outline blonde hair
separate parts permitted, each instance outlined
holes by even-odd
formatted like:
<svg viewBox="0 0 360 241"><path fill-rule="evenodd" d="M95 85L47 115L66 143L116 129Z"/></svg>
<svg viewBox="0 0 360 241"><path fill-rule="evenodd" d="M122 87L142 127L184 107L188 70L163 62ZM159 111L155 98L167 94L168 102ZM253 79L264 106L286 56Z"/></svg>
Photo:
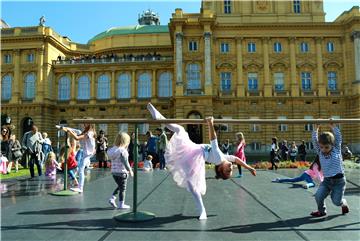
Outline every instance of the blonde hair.
<svg viewBox="0 0 360 241"><path fill-rule="evenodd" d="M240 142L244 141L242 142L245 142L244 134L241 132L237 132L235 135L238 141Z"/></svg>
<svg viewBox="0 0 360 241"><path fill-rule="evenodd" d="M52 160L55 160L56 158L56 156L54 152L49 152L45 163L45 167L48 167L52 165Z"/></svg>
<svg viewBox="0 0 360 241"><path fill-rule="evenodd" d="M130 136L125 132L119 132L115 138L114 145L117 146L128 146L130 142Z"/></svg>

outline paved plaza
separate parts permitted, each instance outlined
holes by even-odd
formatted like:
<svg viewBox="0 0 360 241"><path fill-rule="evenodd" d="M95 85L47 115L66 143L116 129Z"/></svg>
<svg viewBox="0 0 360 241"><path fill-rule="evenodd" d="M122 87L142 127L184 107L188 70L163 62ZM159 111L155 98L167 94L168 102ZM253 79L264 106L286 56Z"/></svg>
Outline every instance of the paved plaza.
<svg viewBox="0 0 360 241"><path fill-rule="evenodd" d="M205 221L197 221L195 206L191 196L186 190L177 187L167 171L156 171L149 173L139 171L138 186L138 210L153 212L156 216L155 220L139 223L117 222L112 217L120 212L111 208L107 202L115 186L109 170L92 169L88 174L84 193L73 196L53 196L48 193L62 188L62 179L59 174L55 183L42 177L41 178L2 181L1 217L1 240L130 240L276 240L360 240L360 179L359 170L347 170L348 181L346 195L350 208L350 213L345 216L341 215L340 208L335 206L327 198L328 216L324 218L311 218L308 213L316 209L315 201L313 196L315 189L306 190L296 185L288 184L270 183L275 177L292 176L299 174L301 170L258 171L258 177L253 177L247 172L244 177L224 181L214 180L212 170L207 170L207 191L204 200L209 218ZM129 180L126 202L132 205L133 195L133 181Z"/></svg>

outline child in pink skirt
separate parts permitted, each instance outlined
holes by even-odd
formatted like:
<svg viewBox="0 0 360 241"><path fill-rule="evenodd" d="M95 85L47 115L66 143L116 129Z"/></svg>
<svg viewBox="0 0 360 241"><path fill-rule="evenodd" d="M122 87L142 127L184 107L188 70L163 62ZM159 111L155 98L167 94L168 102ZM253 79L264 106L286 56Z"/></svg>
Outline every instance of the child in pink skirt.
<svg viewBox="0 0 360 241"><path fill-rule="evenodd" d="M256 172L255 169L249 166L238 158L232 155L226 155L222 153L218 146L218 143L213 123L213 116L206 119L209 128L210 144L196 144L191 141L188 134L182 126L175 124L166 124L167 128L174 132L166 148L165 153L166 166L171 173L177 185L188 190L193 196L199 212L199 219L207 219L206 211L201 197L206 193L205 169L205 162L216 164L215 165L216 178L229 179L232 175L232 161L246 168L255 176ZM154 119L166 119L155 108L150 102L147 107Z"/></svg>
<svg viewBox="0 0 360 241"><path fill-rule="evenodd" d="M47 176L52 179L56 179L57 168L61 170L60 164L56 161L56 156L54 152L49 152L47 158L45 162L45 167L46 171L45 172L45 176Z"/></svg>
<svg viewBox="0 0 360 241"><path fill-rule="evenodd" d="M322 182L324 178L321 169L321 165L319 160L319 156L317 155L314 161L311 165L309 169L303 172L300 176L293 178L286 178L282 179L278 178L275 179L271 182L276 182L280 183L287 182L292 183L297 182L304 181L307 183L302 186L306 189L313 187L315 187L315 183L314 183L313 179L317 179L321 182Z"/></svg>

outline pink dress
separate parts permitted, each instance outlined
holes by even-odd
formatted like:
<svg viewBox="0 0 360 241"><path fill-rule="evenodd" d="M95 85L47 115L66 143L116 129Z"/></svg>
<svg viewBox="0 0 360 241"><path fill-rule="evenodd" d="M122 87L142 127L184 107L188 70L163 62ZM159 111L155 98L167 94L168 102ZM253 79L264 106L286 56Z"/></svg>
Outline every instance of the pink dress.
<svg viewBox="0 0 360 241"><path fill-rule="evenodd" d="M241 142L237 147L235 155L236 156L241 160L246 163L246 159L244 151L246 144L243 142Z"/></svg>
<svg viewBox="0 0 360 241"><path fill-rule="evenodd" d="M5 156L1 156L0 159L1 157L0 162L0 172L4 174L7 174L7 166L8 160Z"/></svg>
<svg viewBox="0 0 360 241"><path fill-rule="evenodd" d="M56 165L54 161L52 161L51 165L46 166L45 176L47 176L51 178L55 178L56 176L57 168L56 170Z"/></svg>
<svg viewBox="0 0 360 241"><path fill-rule="evenodd" d="M166 161L166 167L172 174L173 178L177 185L190 191L189 187L194 191L204 195L206 192L205 167L205 161L216 165L220 164L222 160L227 160L231 162L235 161L236 157L231 155L226 155L221 152L218 146L217 140L211 141L211 145L205 144L196 144L190 140L188 134L182 126L180 131L174 133L167 145L164 156Z"/></svg>
<svg viewBox="0 0 360 241"><path fill-rule="evenodd" d="M320 171L318 170L318 166L316 163L312 166L314 167L311 169L306 170L305 173L306 173L313 179L317 179L321 182L322 182L324 178L323 175L322 171Z"/></svg>

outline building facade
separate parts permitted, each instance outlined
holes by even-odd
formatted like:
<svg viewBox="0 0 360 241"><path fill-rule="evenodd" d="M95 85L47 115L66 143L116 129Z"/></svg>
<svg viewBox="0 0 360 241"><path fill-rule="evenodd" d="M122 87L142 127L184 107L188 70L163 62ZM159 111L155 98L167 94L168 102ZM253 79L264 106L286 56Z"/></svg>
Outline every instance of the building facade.
<svg viewBox="0 0 360 241"><path fill-rule="evenodd" d="M168 118L203 118L211 115L216 118L245 119L273 119L360 118L360 15L358 6L344 12L333 22L325 22L323 1L217 1L203 0L199 13L185 13L180 9L176 9L167 25L161 25L158 15L148 10L139 17L140 25L112 28L95 36L86 44L78 44L56 33L51 27L46 27L42 21L39 26L8 28L1 29L2 83L2 115L11 117L17 136L22 136L33 122L42 130L49 132L51 137L56 138L55 124L64 123L74 127L72 119L87 116L98 118L150 118L146 105L150 100ZM309 150L312 125L272 125L222 125L218 130L221 142L226 139L235 140L235 133L241 131L245 134L249 152L266 152L273 136L290 141L306 140ZM344 140L353 150L360 152L360 124L341 124ZM188 125L189 136L196 142L208 142L206 126ZM132 131L134 127L125 123L115 124L104 124L98 126L112 139L119 130ZM139 126L141 134L156 127L144 124Z"/></svg>

